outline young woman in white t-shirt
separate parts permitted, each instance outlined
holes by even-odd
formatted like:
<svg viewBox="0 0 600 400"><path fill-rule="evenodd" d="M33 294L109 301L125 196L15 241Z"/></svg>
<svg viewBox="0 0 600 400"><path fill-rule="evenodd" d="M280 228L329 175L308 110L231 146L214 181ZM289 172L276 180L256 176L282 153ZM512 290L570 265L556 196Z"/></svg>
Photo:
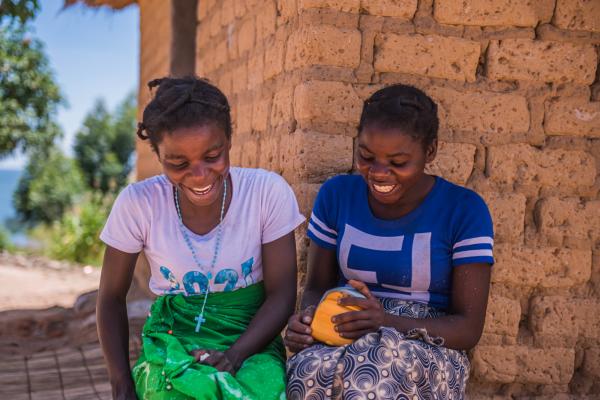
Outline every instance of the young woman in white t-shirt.
<svg viewBox="0 0 600 400"><path fill-rule="evenodd" d="M104 259L98 301L98 329L109 372L114 398L175 398L279 398L285 394L285 354L279 335L294 308L296 289L296 259L294 229L304 221L291 188L279 175L262 170L231 167L229 157L232 130L228 101L219 89L202 79L192 78L166 78L150 81L149 88L157 87L155 96L145 109L138 131L139 138L149 141L163 168L163 174L128 186L117 198L101 236L107 247ZM142 334L143 349L140 358L131 371L129 365L127 316L125 301L138 255L143 249L151 269L150 289L157 295Z"/></svg>

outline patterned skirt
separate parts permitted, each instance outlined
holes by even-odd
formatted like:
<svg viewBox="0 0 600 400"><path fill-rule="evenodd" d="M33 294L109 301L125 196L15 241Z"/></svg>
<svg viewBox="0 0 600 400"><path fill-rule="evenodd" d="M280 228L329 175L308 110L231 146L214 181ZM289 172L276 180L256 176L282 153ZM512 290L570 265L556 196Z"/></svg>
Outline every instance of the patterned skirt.
<svg viewBox="0 0 600 400"><path fill-rule="evenodd" d="M404 335L393 328L383 327L376 332L365 335L349 345L340 347L332 347L322 344L316 344L292 356L287 362L287 397L291 399L463 399L469 374L469 362L465 352L449 349L442 346L443 340L439 338L430 338L424 329L415 329ZM387 298L380 299L386 312L399 316L415 318L433 318L444 315L425 304Z"/></svg>

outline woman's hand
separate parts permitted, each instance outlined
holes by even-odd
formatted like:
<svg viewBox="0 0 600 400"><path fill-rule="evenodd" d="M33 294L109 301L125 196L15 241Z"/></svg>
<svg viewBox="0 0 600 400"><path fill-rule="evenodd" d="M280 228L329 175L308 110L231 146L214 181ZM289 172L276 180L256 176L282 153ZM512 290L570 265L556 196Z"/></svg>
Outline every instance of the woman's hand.
<svg viewBox="0 0 600 400"><path fill-rule="evenodd" d="M285 345L291 352L296 353L310 346L315 342L311 335L312 331L310 325L313 319L316 307L314 306L310 306L299 312L294 314L289 318L284 340Z"/></svg>
<svg viewBox="0 0 600 400"><path fill-rule="evenodd" d="M234 376L241 365L242 364L235 361L231 354L228 354L228 351L223 352L215 350L197 349L190 352L190 353L199 363L211 366L222 372L228 372Z"/></svg>
<svg viewBox="0 0 600 400"><path fill-rule="evenodd" d="M368 333L377 331L384 324L385 313L384 309L380 302L371 293L365 283L350 279L348 283L366 297L365 299L349 296L343 297L338 301L341 306L356 306L362 309L359 311L351 311L337 315L332 318L336 330L342 337L350 339L356 339Z"/></svg>

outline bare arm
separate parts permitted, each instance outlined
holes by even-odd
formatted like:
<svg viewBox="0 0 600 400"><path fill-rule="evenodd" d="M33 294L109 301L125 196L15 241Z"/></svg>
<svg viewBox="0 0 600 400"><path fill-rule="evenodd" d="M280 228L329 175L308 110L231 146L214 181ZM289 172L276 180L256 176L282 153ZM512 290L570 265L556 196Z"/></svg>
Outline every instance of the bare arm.
<svg viewBox="0 0 600 400"><path fill-rule="evenodd" d="M209 351L210 355L203 363L211 365L220 370L235 373L246 358L261 351L281 332L289 315L293 312L296 299L296 279L297 274L294 232L290 233L272 242L262 245L263 276L265 289L265 300L245 331L228 350L223 353L216 351Z"/></svg>
<svg viewBox="0 0 600 400"><path fill-rule="evenodd" d="M483 330L486 312L491 272L491 268L486 264L467 264L453 268L451 306L448 315L442 317L429 319L415 319L391 315L384 312L381 305L368 290L362 282L351 281L351 284L367 296L367 300L354 298L344 298L340 304L360 306L364 310L351 312L334 317L334 322L337 326L341 335L350 338L357 338L382 326L392 326L402 333L414 328L425 328L429 335L445 338L444 346L452 349L467 350L475 346L479 340Z"/></svg>
<svg viewBox="0 0 600 400"><path fill-rule="evenodd" d="M129 334L126 304L126 296L132 281L134 269L138 254L125 253L114 248L107 246L104 256L97 302L97 322L100 341L106 361L114 399L136 399L135 390L130 371L129 358Z"/></svg>

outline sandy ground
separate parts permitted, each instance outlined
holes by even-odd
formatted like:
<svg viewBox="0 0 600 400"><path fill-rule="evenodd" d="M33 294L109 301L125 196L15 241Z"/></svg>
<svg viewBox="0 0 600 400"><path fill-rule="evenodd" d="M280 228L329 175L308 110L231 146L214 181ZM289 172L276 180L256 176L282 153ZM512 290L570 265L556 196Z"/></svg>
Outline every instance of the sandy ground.
<svg viewBox="0 0 600 400"><path fill-rule="evenodd" d="M78 296L82 293L97 289L100 276L100 269L95 267L69 266L50 261L46 263L37 259L33 263L22 257L18 258L1 256L0 261L0 311L11 309L42 309L57 305L65 307L71 307Z"/></svg>

